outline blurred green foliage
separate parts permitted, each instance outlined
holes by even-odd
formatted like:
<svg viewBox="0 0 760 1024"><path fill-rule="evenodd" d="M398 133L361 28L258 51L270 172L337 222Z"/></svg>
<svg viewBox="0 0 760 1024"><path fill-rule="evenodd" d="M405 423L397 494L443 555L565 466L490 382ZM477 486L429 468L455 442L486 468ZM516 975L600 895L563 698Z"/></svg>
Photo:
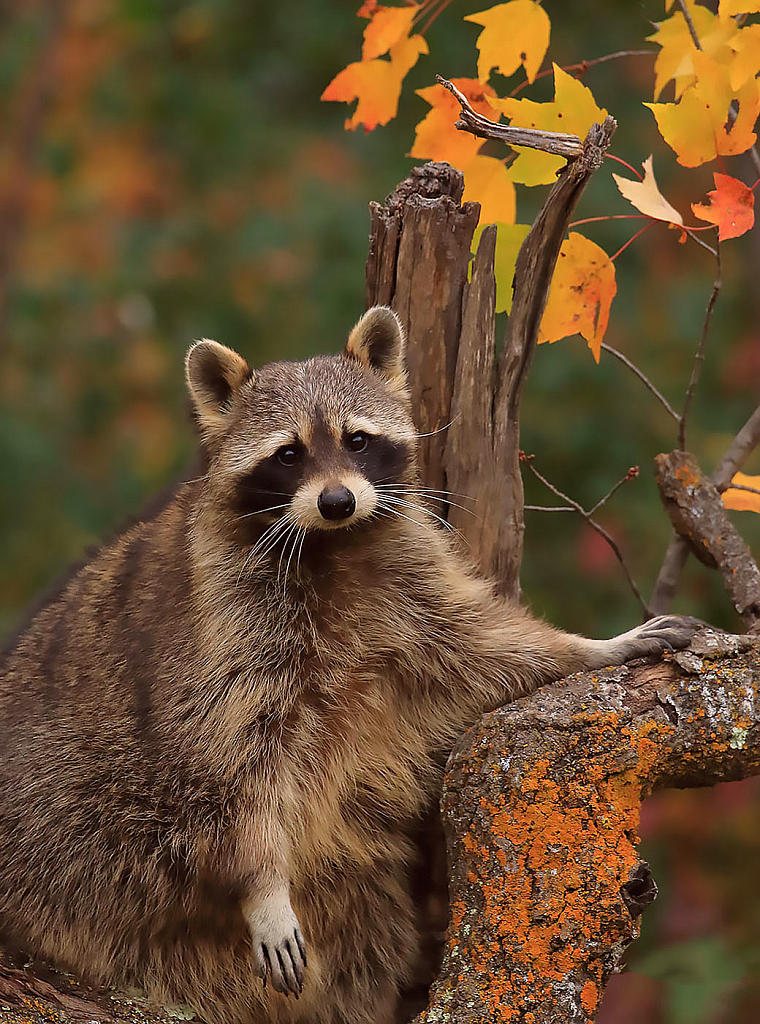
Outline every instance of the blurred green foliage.
<svg viewBox="0 0 760 1024"><path fill-rule="evenodd" d="M362 306L369 200L383 198L408 171L414 125L428 109L413 90L430 84L434 74L473 75L477 29L459 18L488 4L456 0L427 35L431 51L408 77L398 119L370 135L344 133L345 107L318 101L332 75L359 54L361 26L351 5L323 0L244 3L240 0L17 0L6 6L0 48L0 347L0 540L3 570L0 594L0 634L11 630L31 596L189 465L194 447L183 386L182 355L194 337L216 337L258 362L338 349ZM746 1020L760 1017L759 985L739 985L760 963L760 901L742 862L748 849L756 856L760 824L756 788L749 784L675 796L648 839L666 896L645 921L640 968L662 985L640 1022ZM545 476L590 506L634 463L643 469L598 516L617 535L645 594L650 590L670 533L649 470L654 453L675 446L675 425L630 372L606 354L597 368L580 338L539 348L524 401L524 444ZM658 226L622 255L608 341L638 363L678 407L686 385L713 277L709 254ZM709 470L753 408L760 393L760 234L756 231L725 246L724 284L690 431L690 444ZM529 513L524 578L526 600L558 625L597 636L628 628L639 613L609 549L575 517ZM621 123L613 151L637 165L653 150L660 188L684 211L713 185L708 171L684 172L661 142L641 101L652 97L652 59L637 57L591 69L585 80ZM594 0L581 8L545 0L554 27L550 56L560 64L642 46L663 4ZM734 629L738 625L716 575L691 564L679 598L678 608ZM686 898L678 879L697 876L717 911L679 931L665 926ZM629 212L607 172L601 172L576 216ZM584 229L612 252L633 232L624 220ZM702 803L729 789L732 810L705 823ZM757 551L760 546L760 516L739 512L737 522ZM518 196L519 220L528 220L544 193L539 189ZM606 1020L618 1023L632 988L606 1004ZM728 172L755 181L748 159L738 158ZM542 505L550 496L529 478L527 500ZM544 80L529 95L549 99L551 82ZM692 836L683 807L703 822ZM746 471L760 472L757 454Z"/></svg>

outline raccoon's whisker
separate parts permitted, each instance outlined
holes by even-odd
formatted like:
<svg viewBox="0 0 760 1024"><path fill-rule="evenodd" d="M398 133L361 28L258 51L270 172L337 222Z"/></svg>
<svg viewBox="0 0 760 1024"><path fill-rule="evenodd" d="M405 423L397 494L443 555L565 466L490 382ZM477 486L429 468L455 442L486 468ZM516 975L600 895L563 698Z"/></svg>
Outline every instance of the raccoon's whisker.
<svg viewBox="0 0 760 1024"><path fill-rule="evenodd" d="M280 527L280 529L272 529L270 535L270 541L265 548L257 553L257 561L261 561L266 555L270 553L289 531L294 519L288 512L274 525Z"/></svg>
<svg viewBox="0 0 760 1024"><path fill-rule="evenodd" d="M409 495L411 496L418 495L423 498L429 498L443 501L450 506L458 508L477 518L480 518L470 509L462 505L445 498L438 499L438 495L431 495L412 490L406 490L382 488L383 494L396 495Z"/></svg>
<svg viewBox="0 0 760 1024"><path fill-rule="evenodd" d="M302 552L306 536L308 531L306 527L302 527L302 532L296 562L296 574L299 570Z"/></svg>
<svg viewBox="0 0 760 1024"><path fill-rule="evenodd" d="M400 498L395 497L391 495L384 495L386 501L412 509L428 515L440 522L446 529L452 531L453 527L444 519L431 510L421 505L417 505L413 503Z"/></svg>
<svg viewBox="0 0 760 1024"><path fill-rule="evenodd" d="M283 561L291 536L293 539L290 556L286 564L285 571L282 581L283 592L286 585L288 569L294 548L299 535L300 525L297 520L294 520L288 531L284 535L280 557L278 561L277 578L279 584Z"/></svg>
<svg viewBox="0 0 760 1024"><path fill-rule="evenodd" d="M302 538L302 532L305 532L305 528L298 524L286 566L285 570L285 574L283 582L283 587L285 587L291 563L295 552L299 542ZM297 569L297 562L296 564L296 571Z"/></svg>
<svg viewBox="0 0 760 1024"><path fill-rule="evenodd" d="M409 516L395 508L384 505L383 510L388 513L388 517L397 517L402 518L418 526L422 526L425 524L413 519Z"/></svg>
<svg viewBox="0 0 760 1024"><path fill-rule="evenodd" d="M433 436L449 428L460 417L456 415L453 419L446 424L435 430L430 432L417 434L412 435L417 438L421 438Z"/></svg>
<svg viewBox="0 0 760 1024"><path fill-rule="evenodd" d="M276 544L280 535L290 523L292 519L291 514L287 512L273 524L267 528L249 553L239 573L236 588L239 586L241 577L246 569L257 556L262 557L270 551Z"/></svg>
<svg viewBox="0 0 760 1024"><path fill-rule="evenodd" d="M392 487L396 487L406 490L410 493L428 494L459 497L477 502L476 497L460 492L455 492L443 489L437 489L420 486L409 486L399 482L396 484L389 484L381 483L376 485L377 489L388 490Z"/></svg>
<svg viewBox="0 0 760 1024"><path fill-rule="evenodd" d="M287 508L289 503L281 504L262 509L255 512L248 513L237 517L237 521L243 520L243 519L262 514L268 512L285 508Z"/></svg>

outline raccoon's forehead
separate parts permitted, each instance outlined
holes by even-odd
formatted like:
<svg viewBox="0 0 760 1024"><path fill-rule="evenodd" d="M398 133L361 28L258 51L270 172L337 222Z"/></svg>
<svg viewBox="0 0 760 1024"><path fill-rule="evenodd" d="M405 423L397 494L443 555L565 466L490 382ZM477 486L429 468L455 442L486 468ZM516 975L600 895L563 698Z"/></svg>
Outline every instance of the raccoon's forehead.
<svg viewBox="0 0 760 1024"><path fill-rule="evenodd" d="M267 364L256 371L254 380L243 397L241 413L242 426L252 428L257 432L292 432L293 436L307 441L317 423L339 436L344 429L376 430L411 439L414 434L414 426L402 402L379 378L342 356L320 356L301 362L281 362Z"/></svg>

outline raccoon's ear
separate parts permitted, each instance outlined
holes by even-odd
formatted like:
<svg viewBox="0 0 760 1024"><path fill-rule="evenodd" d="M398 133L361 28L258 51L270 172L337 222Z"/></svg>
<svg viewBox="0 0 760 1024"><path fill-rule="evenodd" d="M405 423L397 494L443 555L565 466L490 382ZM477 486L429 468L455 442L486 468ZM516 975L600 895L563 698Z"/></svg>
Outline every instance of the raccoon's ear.
<svg viewBox="0 0 760 1024"><path fill-rule="evenodd" d="M346 348L345 355L379 372L395 387L404 388L406 383L406 377L404 365L405 341L403 328L397 316L389 307L376 306L369 309L360 319L350 333Z"/></svg>
<svg viewBox="0 0 760 1024"><path fill-rule="evenodd" d="M234 392L247 381L252 379L253 373L244 358L231 349L212 340L204 339L195 343L188 352L186 359L186 377L188 387L202 430L214 432L224 428Z"/></svg>

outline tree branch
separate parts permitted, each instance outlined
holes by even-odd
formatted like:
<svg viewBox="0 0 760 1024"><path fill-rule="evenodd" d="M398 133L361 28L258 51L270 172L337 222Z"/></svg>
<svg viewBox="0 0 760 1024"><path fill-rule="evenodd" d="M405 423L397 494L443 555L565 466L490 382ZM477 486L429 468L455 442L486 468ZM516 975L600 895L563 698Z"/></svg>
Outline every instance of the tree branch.
<svg viewBox="0 0 760 1024"><path fill-rule="evenodd" d="M461 107L461 120L455 123L457 128L484 139L495 139L510 145L525 146L570 159L580 156L583 147L580 138L576 135L503 125L493 121L475 111L461 91L450 81L437 74L435 79L455 96Z"/></svg>
<svg viewBox="0 0 760 1024"><path fill-rule="evenodd" d="M680 450L656 457L656 478L661 497L675 529L686 541L695 555L708 566L719 569L727 590L737 611L749 629L757 629L760 625L760 572L747 546L731 522L715 484L703 475L694 457Z"/></svg>
<svg viewBox="0 0 760 1024"><path fill-rule="evenodd" d="M442 802L451 874L451 915L443 967L427 1008L415 1024L501 1024L507 1006L512 1024L590 1024L609 978L619 966L625 948L638 935L641 911L656 897L656 886L636 847L640 803L653 789L701 785L749 776L760 771L760 651L755 640L706 631L695 638L690 652L674 654L663 663L623 667L578 675L485 716L461 741L449 761Z"/></svg>
<svg viewBox="0 0 760 1024"><path fill-rule="evenodd" d="M652 593L649 605L653 614L663 614L669 609L689 552L688 544L678 533L674 533L670 541ZM711 479L720 492L726 490L735 473L742 467L751 453L760 442L760 405L737 434L714 470Z"/></svg>

